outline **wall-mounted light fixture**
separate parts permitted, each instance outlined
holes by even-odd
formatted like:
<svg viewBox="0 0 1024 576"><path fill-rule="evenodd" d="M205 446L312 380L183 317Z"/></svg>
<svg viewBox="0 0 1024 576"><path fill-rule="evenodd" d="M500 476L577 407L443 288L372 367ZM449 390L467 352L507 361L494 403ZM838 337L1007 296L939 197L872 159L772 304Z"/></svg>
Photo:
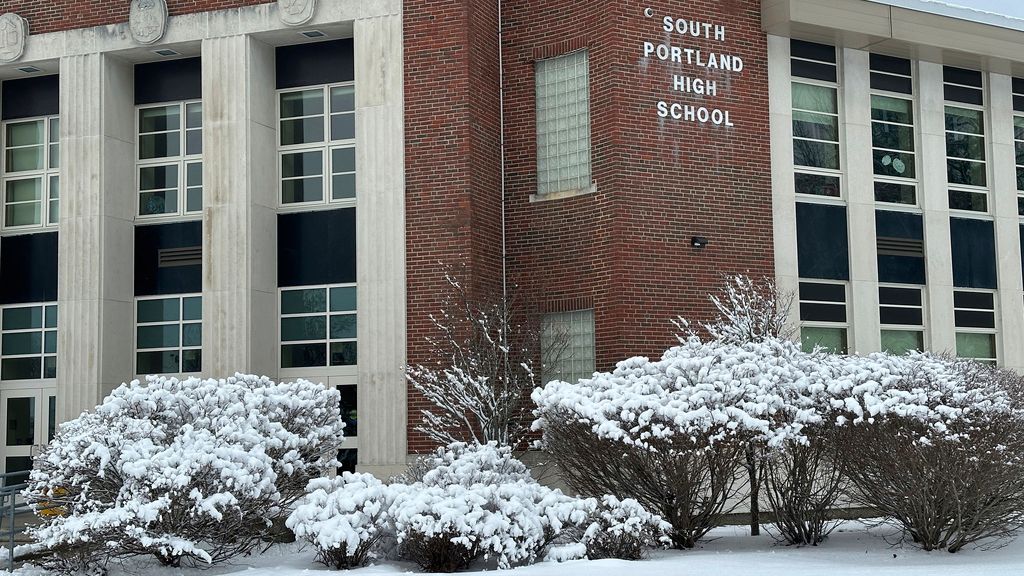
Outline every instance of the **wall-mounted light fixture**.
<svg viewBox="0 0 1024 576"><path fill-rule="evenodd" d="M708 239L706 237L698 236L692 236L691 239L691 246L696 249L701 249L705 247L708 243Z"/></svg>

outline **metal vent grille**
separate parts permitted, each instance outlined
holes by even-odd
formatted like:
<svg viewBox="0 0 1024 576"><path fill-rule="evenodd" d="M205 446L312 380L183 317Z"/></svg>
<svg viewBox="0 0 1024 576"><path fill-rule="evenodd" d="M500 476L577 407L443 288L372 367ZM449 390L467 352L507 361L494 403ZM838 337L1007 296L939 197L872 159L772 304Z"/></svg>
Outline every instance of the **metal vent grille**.
<svg viewBox="0 0 1024 576"><path fill-rule="evenodd" d="M202 246L188 247L160 249L158 252L158 267L172 267L202 265Z"/></svg>
<svg viewBox="0 0 1024 576"><path fill-rule="evenodd" d="M877 237L877 249L879 255L900 256L912 256L923 257L923 240L901 238L885 237Z"/></svg>

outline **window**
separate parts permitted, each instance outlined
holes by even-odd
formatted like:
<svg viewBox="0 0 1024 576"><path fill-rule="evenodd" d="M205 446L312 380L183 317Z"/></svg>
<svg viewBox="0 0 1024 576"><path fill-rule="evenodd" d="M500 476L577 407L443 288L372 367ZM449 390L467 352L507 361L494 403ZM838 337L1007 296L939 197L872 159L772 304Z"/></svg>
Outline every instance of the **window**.
<svg viewBox="0 0 1024 576"><path fill-rule="evenodd" d="M203 172L202 167L202 102L179 102L138 108L138 141L137 170L138 216L147 218L196 214L202 211Z"/></svg>
<svg viewBox="0 0 1024 576"><path fill-rule="evenodd" d="M537 194L541 196L558 192L586 192L592 189L589 95L588 51L582 50L550 59L538 60L535 65L537 152Z"/></svg>
<svg viewBox="0 0 1024 576"><path fill-rule="evenodd" d="M57 303L8 306L0 309L0 325L2 332L0 339L0 380L24 380L56 377L57 315Z"/></svg>
<svg viewBox="0 0 1024 576"><path fill-rule="evenodd" d="M279 103L280 202L283 206L351 202L356 199L355 112L355 96L353 83L348 83L279 92Z"/></svg>
<svg viewBox="0 0 1024 576"><path fill-rule="evenodd" d="M59 209L60 119L56 116L7 122L3 124L4 153L3 174L4 213L3 224L4 229L51 226L57 226L59 222Z"/></svg>
<svg viewBox="0 0 1024 576"><path fill-rule="evenodd" d="M881 349L889 353L901 355L907 352L924 350L924 330L922 288L916 287L879 286L879 292L881 335Z"/></svg>
<svg viewBox="0 0 1024 576"><path fill-rule="evenodd" d="M1024 78L1016 78L1012 78L1012 90L1013 110L1019 114L1014 114L1014 138L1016 165L1016 188L1018 192L1017 204L1019 216L1024 216Z"/></svg>
<svg viewBox="0 0 1024 576"><path fill-rule="evenodd" d="M801 79L792 81L792 118L794 163L796 167L795 180L795 191L800 194L837 197L841 196L840 177L840 149L836 52L835 47L796 40L791 40L791 72L793 77Z"/></svg>
<svg viewBox="0 0 1024 576"><path fill-rule="evenodd" d="M591 378L595 371L595 334L593 309L547 314L544 318L541 335L542 369L544 383L556 379L569 382L575 382L582 378Z"/></svg>
<svg viewBox="0 0 1024 576"><path fill-rule="evenodd" d="M356 319L356 285L343 285L281 289L280 298L281 311L280 338L281 368L297 368L339 366L353 366L357 364Z"/></svg>
<svg viewBox="0 0 1024 576"><path fill-rule="evenodd" d="M946 160L949 204L950 209L983 212L988 212L988 204L985 129L981 72L945 66L943 70L944 81L945 111Z"/></svg>
<svg viewBox="0 0 1024 576"><path fill-rule="evenodd" d="M956 332L956 352L959 357L972 358L982 362L994 364L997 360L995 306L995 292L967 291L956 290L954 294L954 309Z"/></svg>
<svg viewBox="0 0 1024 576"><path fill-rule="evenodd" d="M199 294L140 298L136 299L136 374L187 374L200 372L202 368L202 300Z"/></svg>
<svg viewBox="0 0 1024 576"><path fill-rule="evenodd" d="M836 353L845 354L848 349L848 331L846 284L837 283L801 282L799 284L799 305L801 325L801 343L804 350L809 352L818 347Z"/></svg>
<svg viewBox="0 0 1024 576"><path fill-rule="evenodd" d="M911 61L906 59L870 54L872 148L875 198L878 202L916 205L916 165Z"/></svg>

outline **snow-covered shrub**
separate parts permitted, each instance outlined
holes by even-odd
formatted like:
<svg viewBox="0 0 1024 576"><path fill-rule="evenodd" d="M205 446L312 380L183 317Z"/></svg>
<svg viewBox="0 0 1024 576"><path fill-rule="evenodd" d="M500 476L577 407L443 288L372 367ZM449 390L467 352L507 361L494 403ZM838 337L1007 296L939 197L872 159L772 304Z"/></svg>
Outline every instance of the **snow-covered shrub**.
<svg viewBox="0 0 1024 576"><path fill-rule="evenodd" d="M384 484L369 474L354 474L346 472L333 479L322 478L311 481L307 488L308 493L299 503L286 522L286 526L294 532L297 538L302 538L313 544L317 550L317 561L336 569L346 569L364 566L377 546L389 536L389 509L401 485L390 486Z"/></svg>
<svg viewBox="0 0 1024 576"><path fill-rule="evenodd" d="M1006 392L1021 376L968 361L947 359L924 354L896 357L877 354L844 362L839 378L830 386L837 397L833 402L844 412L838 419L848 425L838 427L840 454L855 488L854 497L903 528L912 539L926 550L943 549L955 552L972 543L997 541L1013 535L1024 522L1024 419L1018 397Z"/></svg>
<svg viewBox="0 0 1024 576"><path fill-rule="evenodd" d="M264 377L237 375L231 378L202 380L149 377L145 383L134 381L113 391L96 410L61 426L52 442L36 460L26 494L31 502L60 504L67 513L61 516L42 516L30 535L54 553L53 567L67 571L102 565L108 558L151 554L168 565L219 563L253 549L269 533L273 520L302 495L309 479L323 475L335 464L344 426L338 413L339 393L309 382L276 383Z"/></svg>
<svg viewBox="0 0 1024 576"><path fill-rule="evenodd" d="M520 481L532 481L527 466L514 457L511 448L507 446L499 446L495 441L481 446L456 442L440 448L426 458L427 469L419 480L425 485L442 487L457 484L469 487L476 484L495 485Z"/></svg>
<svg viewBox="0 0 1024 576"><path fill-rule="evenodd" d="M536 422L533 427L544 431L543 444L559 465L564 479L577 491L588 496L611 494L634 499L672 524L672 540L675 547L691 547L729 510L727 502L735 500L737 478L748 444L753 440L772 448L790 440L802 441L803 426L822 423L820 394L826 389L818 373L816 357L802 353L793 342L771 338L739 345L717 341L703 342L692 336L654 362L640 356L619 363L614 371L572 383L554 381L534 392Z"/></svg>
<svg viewBox="0 0 1024 576"><path fill-rule="evenodd" d="M667 533L673 528L659 516L650 513L634 499L620 500L614 496L606 495L598 502L592 498L593 511L581 538L581 542L585 547L586 557L592 560L607 558L630 560L640 560L647 549L670 543Z"/></svg>

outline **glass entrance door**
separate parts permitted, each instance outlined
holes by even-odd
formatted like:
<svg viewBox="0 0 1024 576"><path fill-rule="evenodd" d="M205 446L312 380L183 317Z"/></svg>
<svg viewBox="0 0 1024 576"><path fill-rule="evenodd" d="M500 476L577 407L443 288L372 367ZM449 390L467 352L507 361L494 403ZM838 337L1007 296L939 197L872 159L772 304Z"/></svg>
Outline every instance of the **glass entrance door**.
<svg viewBox="0 0 1024 576"><path fill-rule="evenodd" d="M0 429L0 447L3 456L0 460L0 472L7 473L32 470L32 459L49 440L53 434L55 410L55 391L51 388L33 388L28 389L0 391L0 421L3 425ZM27 479L27 475L23 477L9 478L10 483L19 483Z"/></svg>

